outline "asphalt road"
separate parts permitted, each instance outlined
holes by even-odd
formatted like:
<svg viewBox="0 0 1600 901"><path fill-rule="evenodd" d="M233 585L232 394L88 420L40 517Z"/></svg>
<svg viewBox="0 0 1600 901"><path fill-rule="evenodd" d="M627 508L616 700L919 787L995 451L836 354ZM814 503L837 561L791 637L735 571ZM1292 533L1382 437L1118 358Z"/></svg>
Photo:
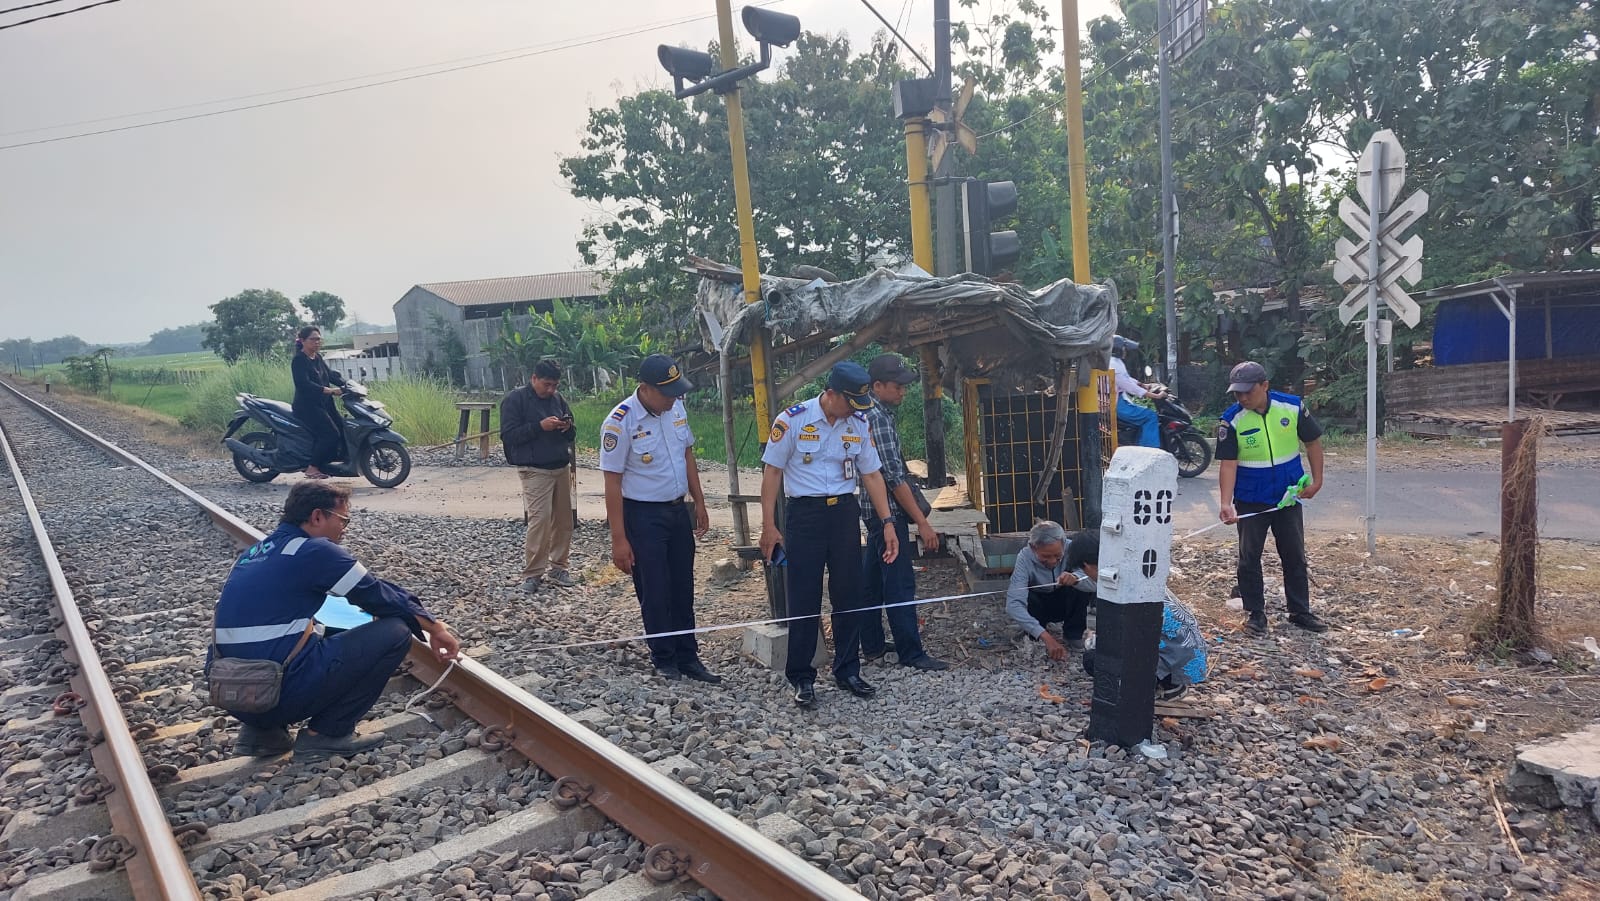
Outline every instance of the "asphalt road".
<svg viewBox="0 0 1600 901"><path fill-rule="evenodd" d="M1430 468L1424 460L1418 467L1380 470L1377 476L1378 535L1399 534L1451 538L1500 537L1500 476L1499 468L1482 466ZM1540 467L1538 490L1539 524L1541 537L1600 541L1600 470L1581 467ZM1307 530L1364 533L1365 473L1360 461L1330 461L1322 491L1306 505ZM1180 479L1175 515L1180 535L1216 521L1218 505L1216 464L1196 479Z"/></svg>

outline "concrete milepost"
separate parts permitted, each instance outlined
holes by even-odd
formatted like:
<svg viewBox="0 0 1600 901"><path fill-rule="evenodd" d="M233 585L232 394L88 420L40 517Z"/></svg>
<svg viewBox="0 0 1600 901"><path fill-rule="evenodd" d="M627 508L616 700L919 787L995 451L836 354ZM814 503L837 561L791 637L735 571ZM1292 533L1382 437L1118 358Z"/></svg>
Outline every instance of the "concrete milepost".
<svg viewBox="0 0 1600 901"><path fill-rule="evenodd" d="M1379 303L1388 307L1393 315L1413 327L1420 321L1420 307L1398 283L1416 284L1422 275L1423 240L1417 235L1401 242L1400 236L1421 218L1427 209L1429 196L1420 189L1404 201L1395 202L1405 179L1405 152L1392 131L1385 129L1372 135L1358 163L1357 192L1367 208L1363 210L1347 196L1340 201L1340 218L1355 234L1359 243L1341 237L1337 243L1334 275L1343 284L1355 283L1340 306L1341 320L1348 325L1364 305L1367 312L1364 327L1367 349L1367 439L1365 515L1368 555L1376 556L1377 360L1380 346L1391 343L1392 321L1379 319Z"/></svg>
<svg viewBox="0 0 1600 901"><path fill-rule="evenodd" d="M1173 501L1176 493L1177 463L1171 455L1156 449L1137 447L1118 448L1104 477L1096 630L1095 669L1088 737L1130 748L1150 739L1153 727L1157 658L1171 555Z"/></svg>

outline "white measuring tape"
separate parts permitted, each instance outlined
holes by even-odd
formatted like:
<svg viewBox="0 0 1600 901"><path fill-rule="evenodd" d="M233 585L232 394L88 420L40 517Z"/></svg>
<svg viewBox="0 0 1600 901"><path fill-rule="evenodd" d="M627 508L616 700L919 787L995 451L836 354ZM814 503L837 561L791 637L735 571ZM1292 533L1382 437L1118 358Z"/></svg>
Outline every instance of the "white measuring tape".
<svg viewBox="0 0 1600 901"><path fill-rule="evenodd" d="M801 620L818 619L822 614L745 621L680 630L596 639L530 648L529 652L547 652L688 635L696 635L757 626L782 624ZM988 591L958 594L842 610L833 610L831 615L874 612L901 607L910 607L1005 594L1007 588ZM1219 521L1175 539L1174 543L1186 540L1224 525L1232 524ZM1273 507L1263 510L1238 516L1235 521L1276 511L1285 507ZM412 704L434 689L430 688L412 700ZM1297 499L1296 503L1303 503L1304 499Z"/></svg>
<svg viewBox="0 0 1600 901"><path fill-rule="evenodd" d="M691 629L591 640L532 648L530 652L552 651L670 637L699 634L764 625L782 624L799 620L818 619L820 614L748 621L702 627ZM844 610L834 610L832 615L874 612L899 607L908 607L995 595L1005 593L1004 588L990 591L951 595Z"/></svg>

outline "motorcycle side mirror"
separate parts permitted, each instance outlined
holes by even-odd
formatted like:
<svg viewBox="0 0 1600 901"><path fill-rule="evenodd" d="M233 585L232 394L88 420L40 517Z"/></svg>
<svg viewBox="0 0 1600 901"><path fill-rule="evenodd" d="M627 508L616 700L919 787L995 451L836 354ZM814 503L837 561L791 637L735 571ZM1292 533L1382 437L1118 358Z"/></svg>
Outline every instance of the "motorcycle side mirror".
<svg viewBox="0 0 1600 901"><path fill-rule="evenodd" d="M1146 378L1149 378L1153 376L1153 368L1147 365L1143 369L1143 373Z"/></svg>

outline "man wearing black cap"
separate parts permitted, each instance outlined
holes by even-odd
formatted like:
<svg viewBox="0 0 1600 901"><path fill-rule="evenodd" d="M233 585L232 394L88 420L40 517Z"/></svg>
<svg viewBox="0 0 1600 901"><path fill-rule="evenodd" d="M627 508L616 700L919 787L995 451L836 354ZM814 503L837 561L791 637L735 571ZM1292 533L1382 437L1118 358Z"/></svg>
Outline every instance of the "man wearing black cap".
<svg viewBox="0 0 1600 901"><path fill-rule="evenodd" d="M893 562L899 550L898 537L891 517L879 457L862 411L871 409L870 376L861 365L847 361L834 365L825 390L818 396L789 408L775 418L763 458L761 552L772 563L779 545L786 555L788 612L791 617L809 617L789 622L786 675L795 689L795 704L809 708L816 704L814 658L820 614L823 570L828 572L835 646L834 676L839 687L861 698L872 697L877 689L860 677L860 615L850 613L861 605L861 546L856 493L859 479L876 515L867 524L882 534L884 561ZM777 528L777 501L780 485L786 496L783 534Z"/></svg>
<svg viewBox="0 0 1600 901"><path fill-rule="evenodd" d="M613 409L601 426L600 467L604 475L606 505L612 545L612 563L632 577L646 633L653 635L694 629L694 573L695 539L704 535L710 525L693 449L694 439L681 397L694 387L675 362L664 354L654 354L642 360L637 391ZM647 639L653 664L660 676L671 681L686 678L715 684L722 681L701 663L694 634ZM693 501L693 519L684 500L686 493Z"/></svg>
<svg viewBox="0 0 1600 901"><path fill-rule="evenodd" d="M1328 626L1310 609L1308 569L1305 554L1302 508L1298 503L1277 506L1292 486L1297 485L1305 474L1300 451L1302 442L1310 465L1310 484L1299 491L1298 498L1309 500L1320 491L1323 479L1322 429L1296 396L1270 391L1266 370L1258 363L1245 360L1231 369L1229 390L1237 402L1225 410L1219 420L1216 457L1219 462L1220 519L1237 525L1239 535L1238 586L1247 618L1246 626L1253 635L1265 635L1268 631L1261 560L1267 534L1272 531L1282 566L1289 622L1311 632L1325 632Z"/></svg>
<svg viewBox="0 0 1600 901"><path fill-rule="evenodd" d="M886 353L872 360L867 368L872 387L873 406L866 413L870 434L883 465L882 470L890 512L901 551L892 562L884 562L883 532L869 527L863 561L862 654L870 661L883 656L887 650L882 622L887 617L899 663L921 670L934 671L949 669L948 664L925 653L919 631L916 606L888 606L880 613L877 607L914 601L916 593L908 524L916 524L923 550L937 549L939 537L916 502L905 465L895 422L895 411L906 397L907 386L919 378L896 353ZM870 510L870 499L862 490L861 504Z"/></svg>
<svg viewBox="0 0 1600 901"><path fill-rule="evenodd" d="M563 372L555 360L539 360L526 385L510 391L501 402L500 435L506 462L517 467L523 491L526 526L523 590L535 595L546 582L566 588L575 584L568 571L573 521L572 483L567 472L575 439L572 411L557 389Z"/></svg>

